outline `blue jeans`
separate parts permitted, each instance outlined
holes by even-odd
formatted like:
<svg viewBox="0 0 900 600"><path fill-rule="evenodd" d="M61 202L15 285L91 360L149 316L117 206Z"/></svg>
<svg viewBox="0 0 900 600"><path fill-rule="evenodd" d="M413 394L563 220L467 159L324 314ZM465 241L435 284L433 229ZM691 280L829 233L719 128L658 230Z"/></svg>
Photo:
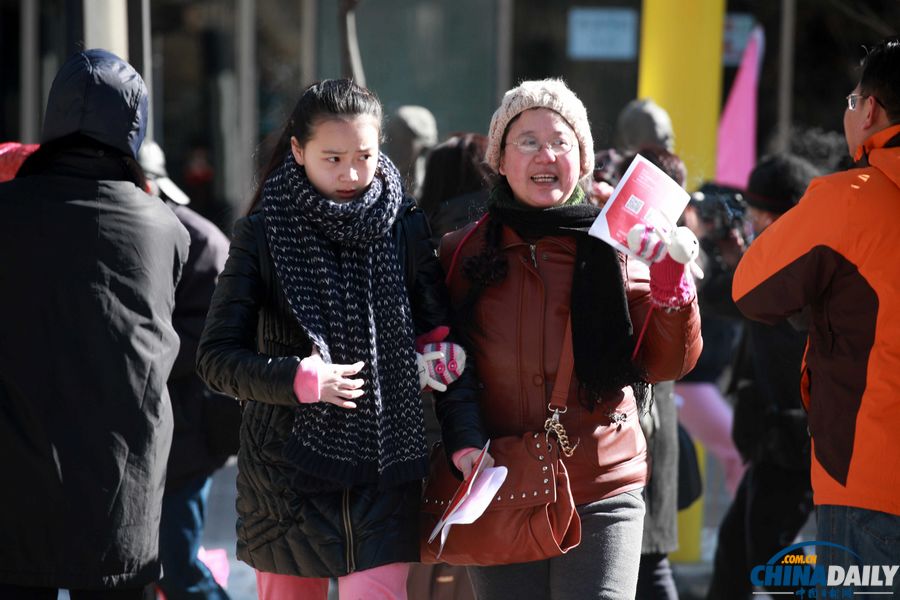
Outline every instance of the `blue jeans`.
<svg viewBox="0 0 900 600"><path fill-rule="evenodd" d="M205 517L208 496L212 480L208 477L200 477L175 490L164 495L160 531L160 558L163 568L163 576L159 585L168 600L229 600L227 593L216 583L207 567L197 558Z"/></svg>
<svg viewBox="0 0 900 600"><path fill-rule="evenodd" d="M846 568L852 565L900 565L900 516L877 511L845 506L821 505L816 507L817 517L817 540L830 542L844 546L857 554L858 559L843 549L824 546L817 547L818 564L837 565ZM892 589L895 598L900 594L900 570L894 577ZM877 588L885 592L889 588Z"/></svg>

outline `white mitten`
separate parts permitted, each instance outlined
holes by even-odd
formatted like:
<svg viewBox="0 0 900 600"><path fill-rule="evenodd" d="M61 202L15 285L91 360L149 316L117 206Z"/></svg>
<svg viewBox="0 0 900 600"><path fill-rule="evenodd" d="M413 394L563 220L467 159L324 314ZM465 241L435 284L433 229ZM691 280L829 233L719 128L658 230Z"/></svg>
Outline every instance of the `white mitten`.
<svg viewBox="0 0 900 600"><path fill-rule="evenodd" d="M627 235L628 248L641 258L652 264L660 261L666 256L667 252L666 244L667 240L663 238L662 232L657 230L654 226L637 223L629 231Z"/></svg>
<svg viewBox="0 0 900 600"><path fill-rule="evenodd" d="M651 225L639 224L633 226L627 235L628 246L636 254L651 264L660 262L668 256L680 264L688 265L693 275L698 278L703 278L703 271L697 266L695 261L699 254L699 242L693 232L688 227L677 227L672 233L667 235Z"/></svg>
<svg viewBox="0 0 900 600"><path fill-rule="evenodd" d="M668 244L668 252L671 257L679 263L688 265L691 272L696 279L701 279L705 276L701 268L697 265L696 260L699 255L700 250L699 241L693 232L689 228L681 226L675 229Z"/></svg>
<svg viewBox="0 0 900 600"><path fill-rule="evenodd" d="M465 369L466 355L462 347L457 344L446 342L424 344L421 353L416 352L420 389L425 390L426 388L441 392L446 391L448 385L457 379Z"/></svg>
<svg viewBox="0 0 900 600"><path fill-rule="evenodd" d="M691 230L686 227L678 227L672 234L667 246L669 253L673 259L682 264L686 264L696 259L699 254L699 241Z"/></svg>

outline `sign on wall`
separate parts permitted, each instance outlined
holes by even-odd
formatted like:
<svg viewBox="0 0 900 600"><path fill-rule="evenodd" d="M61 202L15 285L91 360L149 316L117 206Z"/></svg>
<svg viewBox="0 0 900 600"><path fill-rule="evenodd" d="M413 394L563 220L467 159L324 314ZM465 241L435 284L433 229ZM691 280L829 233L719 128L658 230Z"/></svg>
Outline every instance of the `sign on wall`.
<svg viewBox="0 0 900 600"><path fill-rule="evenodd" d="M743 52L748 42L751 31L756 24L756 21L753 15L745 13L727 13L725 19L723 34L723 51L722 56L724 66L735 67L739 65L742 57Z"/></svg>
<svg viewBox="0 0 900 600"><path fill-rule="evenodd" d="M568 14L568 34L567 55L572 60L592 60L625 61L635 60L637 55L638 15L636 10L627 8L581 7L572 7Z"/></svg>

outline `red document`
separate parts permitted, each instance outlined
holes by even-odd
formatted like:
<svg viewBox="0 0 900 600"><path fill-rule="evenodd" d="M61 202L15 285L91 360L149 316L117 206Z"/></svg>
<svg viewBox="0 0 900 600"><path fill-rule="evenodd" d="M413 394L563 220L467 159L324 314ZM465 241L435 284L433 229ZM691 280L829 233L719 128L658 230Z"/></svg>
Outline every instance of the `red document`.
<svg viewBox="0 0 900 600"><path fill-rule="evenodd" d="M689 201L690 196L681 186L648 160L638 154L622 178L589 231L589 234L605 241L617 249L634 257L627 244L627 234L635 224L640 223L653 226L666 234L670 234L675 228L675 224Z"/></svg>
<svg viewBox="0 0 900 600"><path fill-rule="evenodd" d="M448 506L437 523L430 535L428 543L432 542L448 521L471 493L473 485L480 474L484 469L484 458L487 453L490 443L490 439L480 452L474 463L471 471L468 477L462 482L449 502Z"/></svg>

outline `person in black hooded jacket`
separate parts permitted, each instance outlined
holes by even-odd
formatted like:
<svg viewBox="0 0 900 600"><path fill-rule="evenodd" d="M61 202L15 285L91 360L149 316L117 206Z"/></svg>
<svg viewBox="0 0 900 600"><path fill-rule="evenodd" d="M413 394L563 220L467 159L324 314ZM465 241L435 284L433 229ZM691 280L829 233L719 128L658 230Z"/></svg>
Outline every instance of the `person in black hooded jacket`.
<svg viewBox="0 0 900 600"><path fill-rule="evenodd" d="M238 457L238 557L256 569L259 598L325 598L329 578L337 576L341 597L404 598L408 563L419 560L418 515L422 480L428 468L420 387L422 362L415 355L415 337L434 339L449 320L443 274L435 256L425 215L403 194L400 173L379 149L382 109L375 95L348 80L325 80L304 90L277 144L253 202L262 208L237 222L225 270L221 273L198 350L198 371L212 388L244 400ZM474 380L466 369L439 401L442 410L452 413L474 402ZM444 431L444 440L481 445L480 429L468 421L454 431ZM448 356L446 370L459 372Z"/></svg>
<svg viewBox="0 0 900 600"><path fill-rule="evenodd" d="M119 57L102 50L86 50L67 60L51 84L40 148L25 161L14 180L0 185L0 315L0 445L5 481L0 493L0 588L1 598L56 598L58 588L69 588L72 600L141 598L143 586L159 578L158 534L166 464L174 426L166 382L180 346L172 322L175 289L188 251L188 234L165 204L143 192L143 175L135 159L145 133L148 93L138 73Z"/></svg>

